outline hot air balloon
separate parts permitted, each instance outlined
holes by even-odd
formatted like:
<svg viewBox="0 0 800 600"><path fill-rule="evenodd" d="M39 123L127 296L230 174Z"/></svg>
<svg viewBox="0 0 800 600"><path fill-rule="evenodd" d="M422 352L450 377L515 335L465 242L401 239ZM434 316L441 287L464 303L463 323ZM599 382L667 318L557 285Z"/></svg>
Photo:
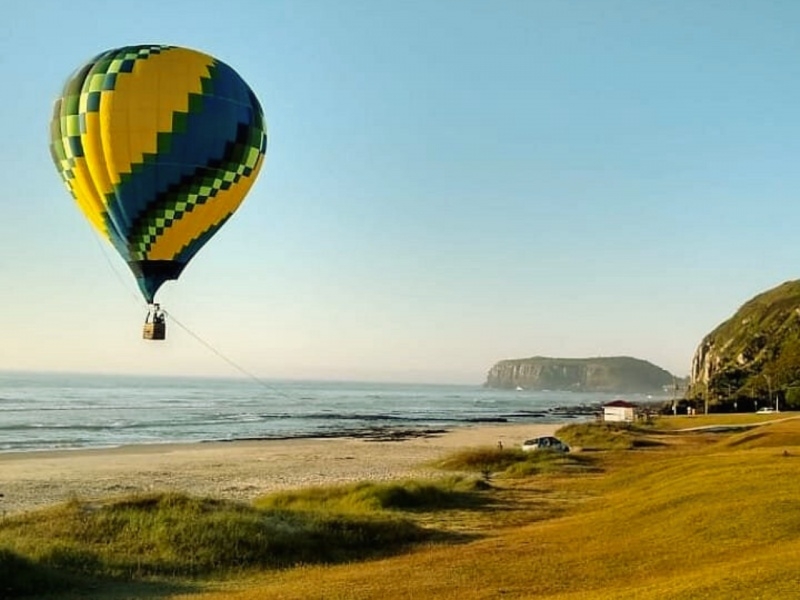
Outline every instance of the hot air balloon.
<svg viewBox="0 0 800 600"><path fill-rule="evenodd" d="M55 104L51 127L51 154L60 175L86 218L127 262L149 307L144 332L145 339L165 339L164 313L154 299L164 281L177 279L190 260L233 214L251 187L263 163L268 138L261 105L252 90L232 68L213 57L191 49L164 45L137 45L104 51L77 70L68 80Z"/></svg>

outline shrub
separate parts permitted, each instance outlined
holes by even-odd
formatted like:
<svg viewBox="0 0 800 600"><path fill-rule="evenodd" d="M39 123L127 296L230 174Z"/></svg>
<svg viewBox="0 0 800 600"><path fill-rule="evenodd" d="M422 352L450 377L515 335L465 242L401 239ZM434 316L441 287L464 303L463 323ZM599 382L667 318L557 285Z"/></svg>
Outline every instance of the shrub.
<svg viewBox="0 0 800 600"><path fill-rule="evenodd" d="M785 399L785 404L787 409L795 410L800 409L800 385L795 387L791 387L786 390Z"/></svg>

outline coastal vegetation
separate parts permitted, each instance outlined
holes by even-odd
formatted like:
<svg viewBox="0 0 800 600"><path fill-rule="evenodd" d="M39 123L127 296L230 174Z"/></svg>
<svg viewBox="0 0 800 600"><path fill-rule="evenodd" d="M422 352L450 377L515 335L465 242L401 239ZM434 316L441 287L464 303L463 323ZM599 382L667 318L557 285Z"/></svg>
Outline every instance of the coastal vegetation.
<svg viewBox="0 0 800 600"><path fill-rule="evenodd" d="M693 360L689 397L709 406L710 411L752 410L757 406L775 406L776 400L781 408L800 409L800 280L788 281L749 300L733 315L704 337L698 347Z"/></svg>
<svg viewBox="0 0 800 600"><path fill-rule="evenodd" d="M301 564L345 562L394 553L411 544L430 539L435 533L408 520L384 513L394 508L434 510L479 501L476 492L479 488L455 477L440 483L378 485L368 483L338 488L314 489L265 497L252 506L233 502L168 493L133 496L101 502L84 502L77 499L55 507L0 521L0 571L7 596L41 593L60 586L74 587L81 578L88 579L131 581L155 577L184 578L219 576L255 569L276 569Z"/></svg>
<svg viewBox="0 0 800 600"><path fill-rule="evenodd" d="M433 511L481 504L483 499L479 493L490 488L479 480L460 477L450 477L437 480L426 481L410 480L390 483L362 482L348 485L312 487L295 491L277 492L258 499L254 502L255 506L263 509L364 514L369 514L381 511Z"/></svg>
<svg viewBox="0 0 800 600"><path fill-rule="evenodd" d="M629 424L622 426L616 423L580 423L568 425L559 429L559 436L573 447L579 448L583 451L616 450L628 450L663 445L658 436L652 436L653 428L645 426L640 426Z"/></svg>
<svg viewBox="0 0 800 600"><path fill-rule="evenodd" d="M726 427L702 428L715 425L714 416L662 417L649 426L571 425L557 435L584 450L564 456L495 448L466 449L449 457L439 466L476 474L427 480L358 484L282 492L261 498L251 505L165 493L95 502L75 500L64 505L0 520L0 578L5 596L67 599L88 597L102 599L140 597L202 600L279 598L528 598L659 599L791 597L800 586L796 565L800 557L800 419L784 413L766 416L726 415ZM520 476L505 476L527 462L548 466ZM480 475L492 472L489 483Z"/></svg>
<svg viewBox="0 0 800 600"><path fill-rule="evenodd" d="M567 472L571 470L590 469L594 461L590 456L578 454L568 454L546 450L531 452L525 452L518 448L505 449L492 447L476 447L458 451L438 462L435 466L447 470L480 473L486 480L495 476L509 478L525 477L545 473Z"/></svg>

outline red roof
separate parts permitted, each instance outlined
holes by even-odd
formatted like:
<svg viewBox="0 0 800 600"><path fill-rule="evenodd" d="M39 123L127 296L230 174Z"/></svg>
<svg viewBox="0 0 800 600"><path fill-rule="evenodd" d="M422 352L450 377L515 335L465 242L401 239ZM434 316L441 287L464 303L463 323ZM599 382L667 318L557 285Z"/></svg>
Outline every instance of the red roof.
<svg viewBox="0 0 800 600"><path fill-rule="evenodd" d="M636 408L638 405L631 403L624 400L614 400L614 401L604 404L603 407L615 407L632 408Z"/></svg>

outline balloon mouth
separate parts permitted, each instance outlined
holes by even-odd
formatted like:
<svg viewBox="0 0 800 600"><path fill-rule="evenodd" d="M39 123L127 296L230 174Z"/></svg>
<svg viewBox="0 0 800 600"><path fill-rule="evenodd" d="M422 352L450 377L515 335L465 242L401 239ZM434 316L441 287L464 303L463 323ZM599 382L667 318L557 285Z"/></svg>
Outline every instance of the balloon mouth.
<svg viewBox="0 0 800 600"><path fill-rule="evenodd" d="M135 276L140 290L148 304L152 304L156 293L161 286L165 281L177 279L180 275L186 264L181 262L165 260L140 260L127 263Z"/></svg>

